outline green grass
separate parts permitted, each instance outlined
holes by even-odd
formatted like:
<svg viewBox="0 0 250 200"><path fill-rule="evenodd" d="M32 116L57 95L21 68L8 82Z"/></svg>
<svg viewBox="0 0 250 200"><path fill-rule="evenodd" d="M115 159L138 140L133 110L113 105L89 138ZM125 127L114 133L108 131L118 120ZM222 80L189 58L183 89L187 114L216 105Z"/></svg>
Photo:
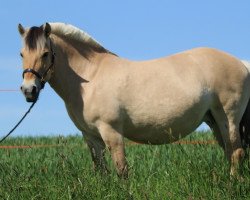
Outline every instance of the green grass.
<svg viewBox="0 0 250 200"><path fill-rule="evenodd" d="M108 164L112 174L106 176L96 173L92 169L92 164L89 152L81 136L69 137L64 137L18 138L14 138L8 139L4 144L9 145L57 144L61 146L46 148L16 149L0 149L1 153L0 160L0 199L100 199L178 199L250 199L250 180L249 169L245 162L244 171L245 182L239 182L235 180L230 180L229 173L229 166L224 156L222 151L218 145L184 145L174 144L158 146L140 145L127 145L126 149L127 157L129 164L129 180L121 180L117 177L111 162L110 156L107 155ZM194 133L185 140L204 140L213 139L213 136L209 133Z"/></svg>

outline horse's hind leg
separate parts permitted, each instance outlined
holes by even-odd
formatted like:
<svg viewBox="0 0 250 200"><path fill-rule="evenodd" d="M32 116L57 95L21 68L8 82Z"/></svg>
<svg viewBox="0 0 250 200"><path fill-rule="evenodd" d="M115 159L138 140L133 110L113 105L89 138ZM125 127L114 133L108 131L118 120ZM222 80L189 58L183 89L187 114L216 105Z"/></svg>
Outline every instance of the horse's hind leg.
<svg viewBox="0 0 250 200"><path fill-rule="evenodd" d="M103 173L107 173L110 171L108 171L106 162L105 157L105 143L101 140L103 139L92 136L86 135L84 133L84 137L88 146L90 150L93 163L94 169L95 171L99 171Z"/></svg>
<svg viewBox="0 0 250 200"><path fill-rule="evenodd" d="M231 166L230 171L230 175L235 176L238 174L238 171L244 157L244 151L241 144L241 140L239 130L239 124L241 117L242 116L237 113L237 111L232 111L228 112L221 108L222 109L213 110L212 113L218 126L220 130L221 134L225 147L225 153L229 161Z"/></svg>

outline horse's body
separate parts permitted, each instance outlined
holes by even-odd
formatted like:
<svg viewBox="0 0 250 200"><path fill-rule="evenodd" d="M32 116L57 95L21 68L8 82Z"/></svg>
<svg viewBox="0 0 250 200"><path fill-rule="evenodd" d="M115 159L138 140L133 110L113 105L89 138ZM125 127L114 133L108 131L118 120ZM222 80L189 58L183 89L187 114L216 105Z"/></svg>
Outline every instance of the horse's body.
<svg viewBox="0 0 250 200"><path fill-rule="evenodd" d="M234 95L235 91L227 91L227 89L228 85L238 88L239 81L237 76L233 76L231 80L227 77L234 72L238 66L241 65L242 82L246 77L247 72L244 66L233 58L221 52L212 49L202 48L189 51L172 56L156 60L143 62L133 62L125 61L113 56L106 56L106 62L99 65L100 70L93 80L89 81L93 84L83 84L84 92L81 98L84 102L84 119L95 128L96 119L108 122L106 123L114 122L118 123L125 137L135 141L153 144L161 144L171 142L187 135L200 125L209 110L215 113L215 108L219 103L217 97L220 95L214 85L214 80L211 81L211 76L219 82L221 89L226 91L228 96ZM215 63L225 64L229 68L226 72ZM77 104L75 109L79 109Z"/></svg>
<svg viewBox="0 0 250 200"><path fill-rule="evenodd" d="M25 39L25 47L22 51L24 58L23 64L25 69L31 67L40 73L44 71L51 61L49 56L44 59L44 52L55 52L55 62L53 68L45 79L63 99L71 118L77 127L82 131L90 148L95 165L105 169L104 154L105 145L109 148L119 174L127 175L127 165L125 159L123 137L142 143L153 144L163 144L175 141L187 135L197 128L202 122L206 122L214 131L219 143L225 150L227 157L232 162L231 174L235 173L237 164L242 160L244 153L241 142L240 129L248 130L246 123L239 125L248 104L250 93L249 87L250 79L248 71L241 61L223 52L208 48L200 48L187 51L168 57L149 61L137 62L121 59L101 46L85 33L75 27L59 23L52 23L36 29L43 33L31 36L32 29L25 30L19 25L19 31ZM25 74L22 88L28 100L35 101L41 88L37 77L32 72ZM248 118L249 114L245 112L244 119ZM36 42L36 48L32 47L32 43ZM33 92L35 86L37 93ZM45 37L44 44L41 42Z"/></svg>

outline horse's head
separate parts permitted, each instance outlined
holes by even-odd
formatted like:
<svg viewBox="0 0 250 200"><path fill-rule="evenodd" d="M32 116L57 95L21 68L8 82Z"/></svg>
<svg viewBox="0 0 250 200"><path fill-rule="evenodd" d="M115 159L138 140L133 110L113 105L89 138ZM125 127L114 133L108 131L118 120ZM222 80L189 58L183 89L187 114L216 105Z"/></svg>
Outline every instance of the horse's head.
<svg viewBox="0 0 250 200"><path fill-rule="evenodd" d="M20 54L23 60L23 82L21 86L21 89L25 97L28 102L35 102L38 98L41 89L43 89L45 82L49 80L51 76L51 69L54 63L54 53L52 49L51 42L49 36L51 32L51 26L47 23L39 27L33 27L26 29L19 23L18 28L19 32L23 39L24 45L22 49Z"/></svg>

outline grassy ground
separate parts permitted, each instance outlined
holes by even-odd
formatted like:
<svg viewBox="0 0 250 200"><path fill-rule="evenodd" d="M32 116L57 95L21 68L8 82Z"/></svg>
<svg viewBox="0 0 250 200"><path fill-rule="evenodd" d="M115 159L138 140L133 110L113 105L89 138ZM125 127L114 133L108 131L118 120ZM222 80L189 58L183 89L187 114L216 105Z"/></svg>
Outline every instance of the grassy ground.
<svg viewBox="0 0 250 200"><path fill-rule="evenodd" d="M250 178L249 169L245 163L244 175L245 179L242 183L235 180L230 180L229 173L229 166L221 150L218 145L205 145L175 144L158 146L138 145L127 145L126 149L128 162L130 166L129 171L129 180L120 180L116 175L111 162L109 155L107 156L109 167L113 170L111 174L107 176L93 173L90 155L80 135L73 137L35 138L12 138L5 142L6 145L59 144L59 147L22 149L0 149L0 199L100 199L178 199L250 199ZM211 134L195 133L185 140L202 140L213 139Z"/></svg>

